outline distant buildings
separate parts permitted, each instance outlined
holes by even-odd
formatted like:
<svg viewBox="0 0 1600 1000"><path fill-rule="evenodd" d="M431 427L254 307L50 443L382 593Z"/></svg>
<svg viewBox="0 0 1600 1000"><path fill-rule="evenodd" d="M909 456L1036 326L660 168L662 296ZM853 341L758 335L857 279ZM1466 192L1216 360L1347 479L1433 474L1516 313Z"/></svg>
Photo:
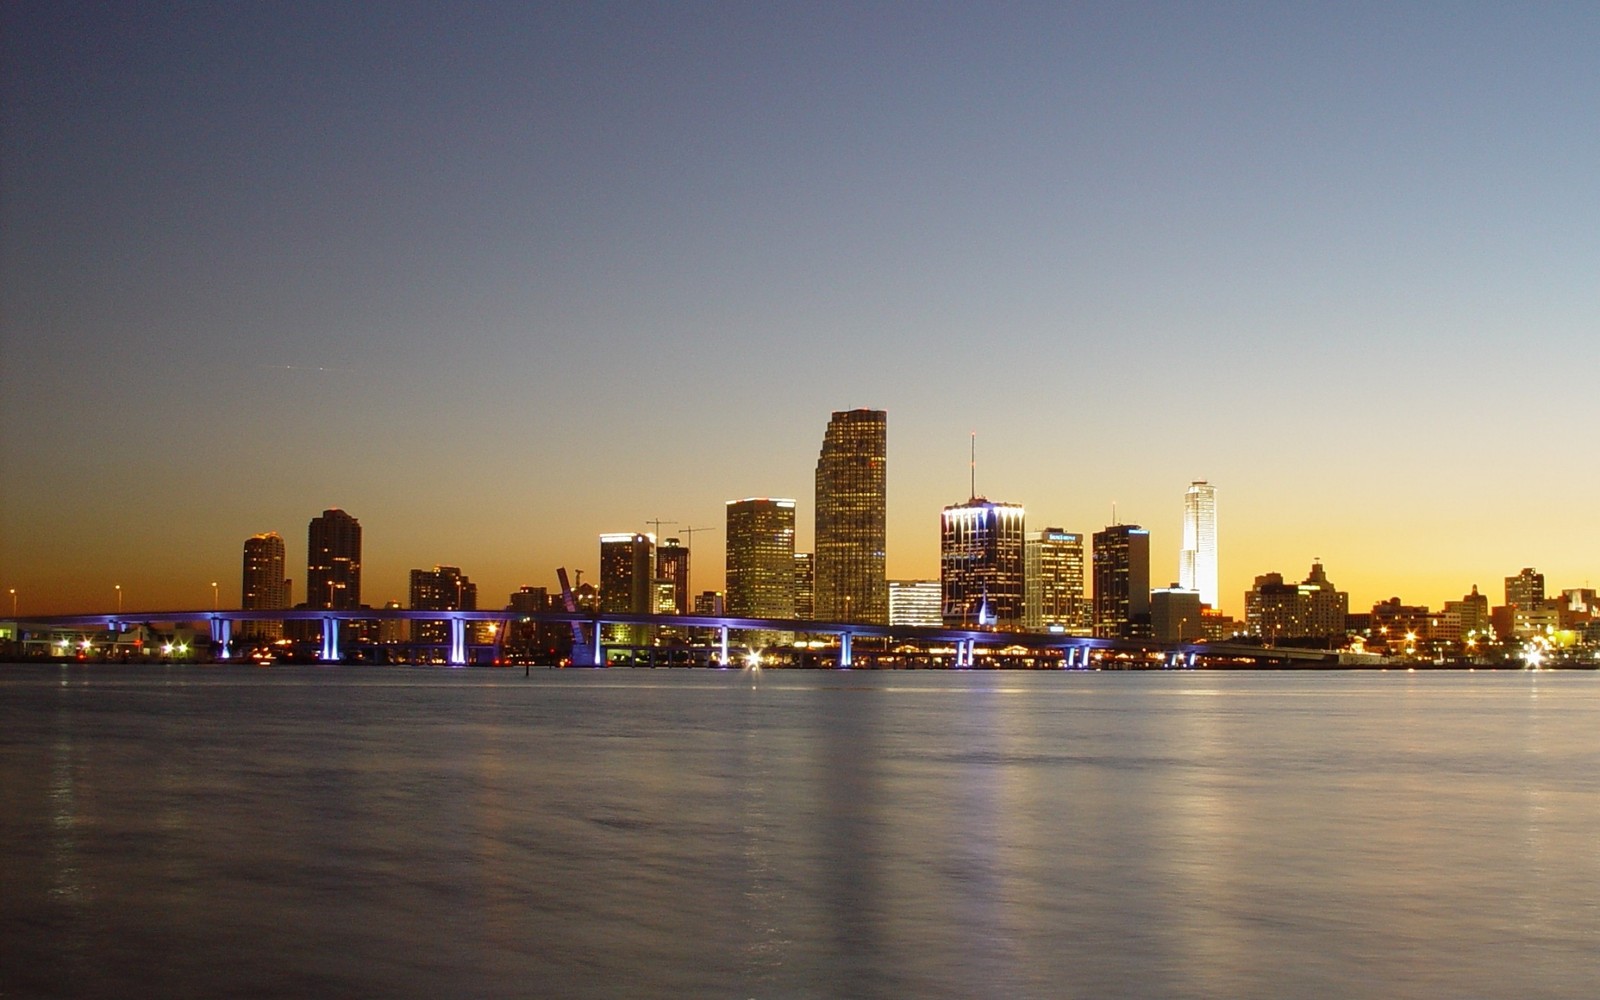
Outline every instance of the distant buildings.
<svg viewBox="0 0 1600 1000"><path fill-rule="evenodd" d="M815 469L814 609L817 620L888 623L888 597L886 573L886 412L858 409L832 413Z"/></svg>
<svg viewBox="0 0 1600 1000"><path fill-rule="evenodd" d="M891 626L930 626L937 627L942 625L942 588L939 580L889 580L888 585Z"/></svg>
<svg viewBox="0 0 1600 1000"><path fill-rule="evenodd" d="M791 499L749 498L726 503L726 612L729 616L786 619L793 617L795 610L795 501Z"/></svg>
<svg viewBox="0 0 1600 1000"><path fill-rule="evenodd" d="M241 606L242 610L281 610L291 607L290 582L285 577L285 546L283 538L275 531L246 538L243 548ZM242 637L276 641L283 636L283 624L276 621L246 621L241 630Z"/></svg>
<svg viewBox="0 0 1600 1000"><path fill-rule="evenodd" d="M1345 621L1348 611L1348 594L1335 588L1328 579L1321 562L1314 562L1307 579L1299 584L1287 584L1280 573L1270 573L1256 577L1254 586L1245 596L1247 631L1269 644L1291 639L1341 640L1345 634Z"/></svg>
<svg viewBox="0 0 1600 1000"><path fill-rule="evenodd" d="M353 610L361 607L361 570L362 530L358 520L340 509L334 508L311 520L308 530L308 552L306 606L312 608L343 610Z"/></svg>
<svg viewBox="0 0 1600 1000"><path fill-rule="evenodd" d="M1146 635L1149 629L1149 532L1138 525L1112 525L1093 535L1094 617L1094 635L1106 638L1131 638Z"/></svg>
<svg viewBox="0 0 1600 1000"><path fill-rule="evenodd" d="M1024 628L1038 631L1057 631L1072 635L1091 635L1093 620L1092 607L1086 595L1084 536L1058 528L1046 528L1039 531L1026 532L1024 543Z"/></svg>
<svg viewBox="0 0 1600 1000"><path fill-rule="evenodd" d="M1179 587L1199 592L1201 602L1214 608L1219 608L1217 528L1215 488L1205 481L1193 481L1185 494L1182 542L1179 570Z"/></svg>
<svg viewBox="0 0 1600 1000"><path fill-rule="evenodd" d="M1024 508L1018 504L995 502L977 496L964 503L945 507L942 514L941 554L942 619L946 625L1014 629L1022 625L1024 609Z"/></svg>

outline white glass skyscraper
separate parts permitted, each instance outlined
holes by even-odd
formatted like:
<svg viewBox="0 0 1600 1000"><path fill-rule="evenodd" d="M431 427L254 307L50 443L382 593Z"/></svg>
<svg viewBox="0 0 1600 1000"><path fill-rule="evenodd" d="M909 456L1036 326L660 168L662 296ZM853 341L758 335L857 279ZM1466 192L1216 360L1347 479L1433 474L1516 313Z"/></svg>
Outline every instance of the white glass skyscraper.
<svg viewBox="0 0 1600 1000"><path fill-rule="evenodd" d="M1179 582L1182 589L1198 591L1202 604L1218 609L1218 557L1215 488L1205 481L1194 481L1186 492L1183 523L1182 548L1180 553Z"/></svg>

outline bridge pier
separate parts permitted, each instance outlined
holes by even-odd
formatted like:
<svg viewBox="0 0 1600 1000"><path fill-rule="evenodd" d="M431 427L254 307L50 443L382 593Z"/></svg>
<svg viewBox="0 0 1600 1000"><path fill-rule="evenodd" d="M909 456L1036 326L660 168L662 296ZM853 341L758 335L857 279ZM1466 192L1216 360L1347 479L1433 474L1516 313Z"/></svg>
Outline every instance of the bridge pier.
<svg viewBox="0 0 1600 1000"><path fill-rule="evenodd" d="M322 622L322 644L320 658L325 662L338 662L341 658L339 647L339 619L335 617L323 617Z"/></svg>
<svg viewBox="0 0 1600 1000"><path fill-rule="evenodd" d="M725 667L729 665L729 629L726 625L719 627L719 665Z"/></svg>
<svg viewBox="0 0 1600 1000"><path fill-rule="evenodd" d="M218 651L218 659L228 659L230 655L231 631L232 620L230 619L213 616L210 621L211 642Z"/></svg>
<svg viewBox="0 0 1600 1000"><path fill-rule="evenodd" d="M466 621L459 617L451 617L449 621L450 627L450 639L449 662L451 666L464 666L467 662Z"/></svg>
<svg viewBox="0 0 1600 1000"><path fill-rule="evenodd" d="M840 633L840 649L838 666L841 668L850 668L853 664L851 645L852 635L848 632Z"/></svg>

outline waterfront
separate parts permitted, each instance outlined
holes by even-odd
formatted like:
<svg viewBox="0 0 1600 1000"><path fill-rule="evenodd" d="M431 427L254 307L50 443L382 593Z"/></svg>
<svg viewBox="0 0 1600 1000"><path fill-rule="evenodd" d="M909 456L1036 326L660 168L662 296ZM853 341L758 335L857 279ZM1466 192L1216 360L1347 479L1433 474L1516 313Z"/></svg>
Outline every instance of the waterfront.
<svg viewBox="0 0 1600 1000"><path fill-rule="evenodd" d="M1592 673L1094 673L547 671L30 665L0 668L0 889L0 996L115 996L137 983L150 995L920 997L1600 996L1593 946L1600 934L1600 678Z"/></svg>

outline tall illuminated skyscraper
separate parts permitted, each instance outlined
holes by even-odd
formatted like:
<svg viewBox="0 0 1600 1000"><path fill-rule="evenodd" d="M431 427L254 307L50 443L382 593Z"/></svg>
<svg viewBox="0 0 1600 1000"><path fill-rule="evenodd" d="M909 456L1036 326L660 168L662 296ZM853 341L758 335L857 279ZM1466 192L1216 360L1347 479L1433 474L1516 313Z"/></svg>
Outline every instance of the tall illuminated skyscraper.
<svg viewBox="0 0 1600 1000"><path fill-rule="evenodd" d="M828 621L851 621L888 624L888 594L886 572L886 412L866 409L833 412L815 470L814 602L816 619Z"/></svg>
<svg viewBox="0 0 1600 1000"><path fill-rule="evenodd" d="M358 520L340 509L327 509L309 523L306 607L320 609L351 610L361 608L361 565L362 531Z"/></svg>
<svg viewBox="0 0 1600 1000"><path fill-rule="evenodd" d="M286 558L284 540L277 532L269 532L252 536L244 542L241 597L241 608L245 610L281 610L290 606L289 584L284 575ZM276 640L282 637L283 629L281 622L246 622L241 634L250 637Z"/></svg>
<svg viewBox="0 0 1600 1000"><path fill-rule="evenodd" d="M726 612L729 616L791 619L795 612L795 569L794 565L795 501L791 499L750 498L726 503Z"/></svg>
<svg viewBox="0 0 1600 1000"><path fill-rule="evenodd" d="M994 502L977 496L966 503L944 507L942 519L941 558L942 618L948 626L993 626L1003 629L1020 627L1024 614L1025 569L1024 562L1024 508L1017 504Z"/></svg>
<svg viewBox="0 0 1600 1000"><path fill-rule="evenodd" d="M1219 607L1218 560L1215 488L1205 481L1194 481L1186 492L1179 571L1179 584L1182 589L1198 591L1202 603L1215 609Z"/></svg>

